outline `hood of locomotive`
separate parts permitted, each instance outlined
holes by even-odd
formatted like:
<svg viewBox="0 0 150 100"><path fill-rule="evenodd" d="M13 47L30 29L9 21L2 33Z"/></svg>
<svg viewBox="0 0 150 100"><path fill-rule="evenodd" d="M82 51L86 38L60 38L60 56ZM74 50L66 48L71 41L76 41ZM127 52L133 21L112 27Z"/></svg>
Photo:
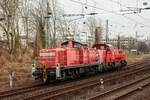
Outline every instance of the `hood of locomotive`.
<svg viewBox="0 0 150 100"><path fill-rule="evenodd" d="M65 49L61 48L56 48L54 49L41 49L39 53L38 66L39 68L43 68L44 64L46 67L47 68L55 68L59 63L59 58L60 60L59 55L61 52L65 52Z"/></svg>

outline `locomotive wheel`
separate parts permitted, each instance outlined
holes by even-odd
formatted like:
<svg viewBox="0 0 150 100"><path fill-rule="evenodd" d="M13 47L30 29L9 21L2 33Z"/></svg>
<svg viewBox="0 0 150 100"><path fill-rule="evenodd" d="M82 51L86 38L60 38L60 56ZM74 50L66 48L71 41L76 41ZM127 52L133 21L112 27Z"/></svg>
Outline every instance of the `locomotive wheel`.
<svg viewBox="0 0 150 100"><path fill-rule="evenodd" d="M124 66L127 66L127 63L124 59L123 63L124 61Z"/></svg>
<svg viewBox="0 0 150 100"><path fill-rule="evenodd" d="M108 63L109 69L110 70L114 69L113 68L113 66L111 62Z"/></svg>
<svg viewBox="0 0 150 100"><path fill-rule="evenodd" d="M64 70L62 73L62 77L64 80L67 79L67 74Z"/></svg>
<svg viewBox="0 0 150 100"><path fill-rule="evenodd" d="M106 71L110 68L109 67L108 63L105 63L104 70L105 71Z"/></svg>
<svg viewBox="0 0 150 100"><path fill-rule="evenodd" d="M76 77L76 70L72 70L72 79L75 79Z"/></svg>
<svg viewBox="0 0 150 100"><path fill-rule="evenodd" d="M44 78L43 81L45 83L47 83L47 79Z"/></svg>
<svg viewBox="0 0 150 100"><path fill-rule="evenodd" d="M49 82L48 81L47 78L47 74L45 74L43 73L42 81L45 83Z"/></svg>
<svg viewBox="0 0 150 100"><path fill-rule="evenodd" d="M122 68L122 66L121 65L117 67L117 71L121 70ZM119 63L121 64L121 62Z"/></svg>
<svg viewBox="0 0 150 100"><path fill-rule="evenodd" d="M46 67L43 71L42 80L44 83L47 83L47 74Z"/></svg>
<svg viewBox="0 0 150 100"><path fill-rule="evenodd" d="M112 68L110 69L114 70L115 68L115 63L113 62L112 61L111 66Z"/></svg>
<svg viewBox="0 0 150 100"><path fill-rule="evenodd" d="M80 77L79 72L80 71L76 69L75 74L76 72L76 77Z"/></svg>
<svg viewBox="0 0 150 100"><path fill-rule="evenodd" d="M102 72L104 72L106 68L106 66L104 62L102 65Z"/></svg>

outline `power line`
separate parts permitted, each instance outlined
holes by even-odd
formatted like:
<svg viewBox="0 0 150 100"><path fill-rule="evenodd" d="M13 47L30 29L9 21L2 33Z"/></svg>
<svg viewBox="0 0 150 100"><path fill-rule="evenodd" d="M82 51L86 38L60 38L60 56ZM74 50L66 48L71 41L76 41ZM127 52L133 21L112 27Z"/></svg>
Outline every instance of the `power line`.
<svg viewBox="0 0 150 100"><path fill-rule="evenodd" d="M118 1L110 0L108 0L114 3L121 5L119 6L125 6Z"/></svg>
<svg viewBox="0 0 150 100"><path fill-rule="evenodd" d="M86 6L93 7L93 8L105 11L116 15L122 16L127 19L138 24L145 25L143 26L149 27L150 27L150 26L143 23L139 22L134 19L131 18L127 16L125 16L119 13L112 11L107 10L99 7L96 7L92 5L86 4ZM84 3L77 1L73 0L69 0L71 1L79 4L83 4L84 6Z"/></svg>
<svg viewBox="0 0 150 100"><path fill-rule="evenodd" d="M117 24L121 26L124 26L131 29L132 28L125 25L115 21L109 19L109 21Z"/></svg>
<svg viewBox="0 0 150 100"><path fill-rule="evenodd" d="M86 4L86 6L92 7L93 8L98 9L111 13L116 13L114 11L110 11L99 7L96 7L92 5ZM85 5L84 3L80 2L81 1L70 0L70 1L80 4Z"/></svg>
<svg viewBox="0 0 150 100"><path fill-rule="evenodd" d="M126 7L128 6L122 4L119 2L112 0L108 0L110 1L118 4L124 7L129 9L129 11L135 11L128 8L130 7ZM136 12L136 16L137 14L138 16L146 21L150 22L150 20L138 14L138 12ZM149 9L149 7L145 8L139 8L140 9L139 10ZM138 10L138 7L137 9L135 10Z"/></svg>
<svg viewBox="0 0 150 100"><path fill-rule="evenodd" d="M128 9L129 10L124 10L120 9L120 11L123 11L121 12L126 11L133 11L138 10L138 9L134 7L134 9L131 9L131 7L127 7L126 5L120 3L119 1L110 0L108 0L112 2L120 5L120 7L124 7ZM132 8L133 8L133 7L132 6Z"/></svg>
<svg viewBox="0 0 150 100"><path fill-rule="evenodd" d="M141 18L145 20L146 21L150 22L150 19L144 17L138 14L135 15L137 15Z"/></svg>

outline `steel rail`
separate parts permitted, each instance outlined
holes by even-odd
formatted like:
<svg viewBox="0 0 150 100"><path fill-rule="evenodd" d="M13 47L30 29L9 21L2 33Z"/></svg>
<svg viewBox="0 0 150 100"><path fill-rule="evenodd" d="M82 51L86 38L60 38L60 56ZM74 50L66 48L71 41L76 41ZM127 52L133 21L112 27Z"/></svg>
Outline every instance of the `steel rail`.
<svg viewBox="0 0 150 100"><path fill-rule="evenodd" d="M101 84L100 83L99 79L95 79L97 80L91 80L87 82L81 83L71 86L61 87L61 88L48 91L45 92L37 95L36 94L28 97L26 98L24 98L24 100L33 99L41 98L39 99L44 100L45 100L57 97L71 92L81 89L97 85ZM133 70L127 71L129 72L125 71L124 73L116 75L116 74L110 78L110 76L106 78L103 79L105 79L104 81L105 83L109 81L109 82L113 80L116 80L122 77L129 76L132 74L139 73L141 71L147 70L150 69L149 65L150 64L146 65L140 68L137 68Z"/></svg>

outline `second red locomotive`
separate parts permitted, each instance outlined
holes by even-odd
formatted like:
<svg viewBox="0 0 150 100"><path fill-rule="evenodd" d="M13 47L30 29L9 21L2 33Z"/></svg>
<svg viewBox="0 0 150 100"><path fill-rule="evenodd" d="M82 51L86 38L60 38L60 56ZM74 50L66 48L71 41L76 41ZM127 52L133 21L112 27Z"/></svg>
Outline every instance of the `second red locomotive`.
<svg viewBox="0 0 150 100"><path fill-rule="evenodd" d="M33 75L35 79L41 79L45 82L47 81L61 79L72 78L89 73L93 73L100 72L112 69L117 69L123 67L121 66L126 66L127 62L126 61L125 54L122 50L114 49L112 45L103 43L101 44L97 44L93 45L93 47L89 49L86 45L79 42L77 42L73 40L67 40L61 44L61 48L51 48L41 49L40 52L38 60L38 64L32 70L32 75Z"/></svg>

